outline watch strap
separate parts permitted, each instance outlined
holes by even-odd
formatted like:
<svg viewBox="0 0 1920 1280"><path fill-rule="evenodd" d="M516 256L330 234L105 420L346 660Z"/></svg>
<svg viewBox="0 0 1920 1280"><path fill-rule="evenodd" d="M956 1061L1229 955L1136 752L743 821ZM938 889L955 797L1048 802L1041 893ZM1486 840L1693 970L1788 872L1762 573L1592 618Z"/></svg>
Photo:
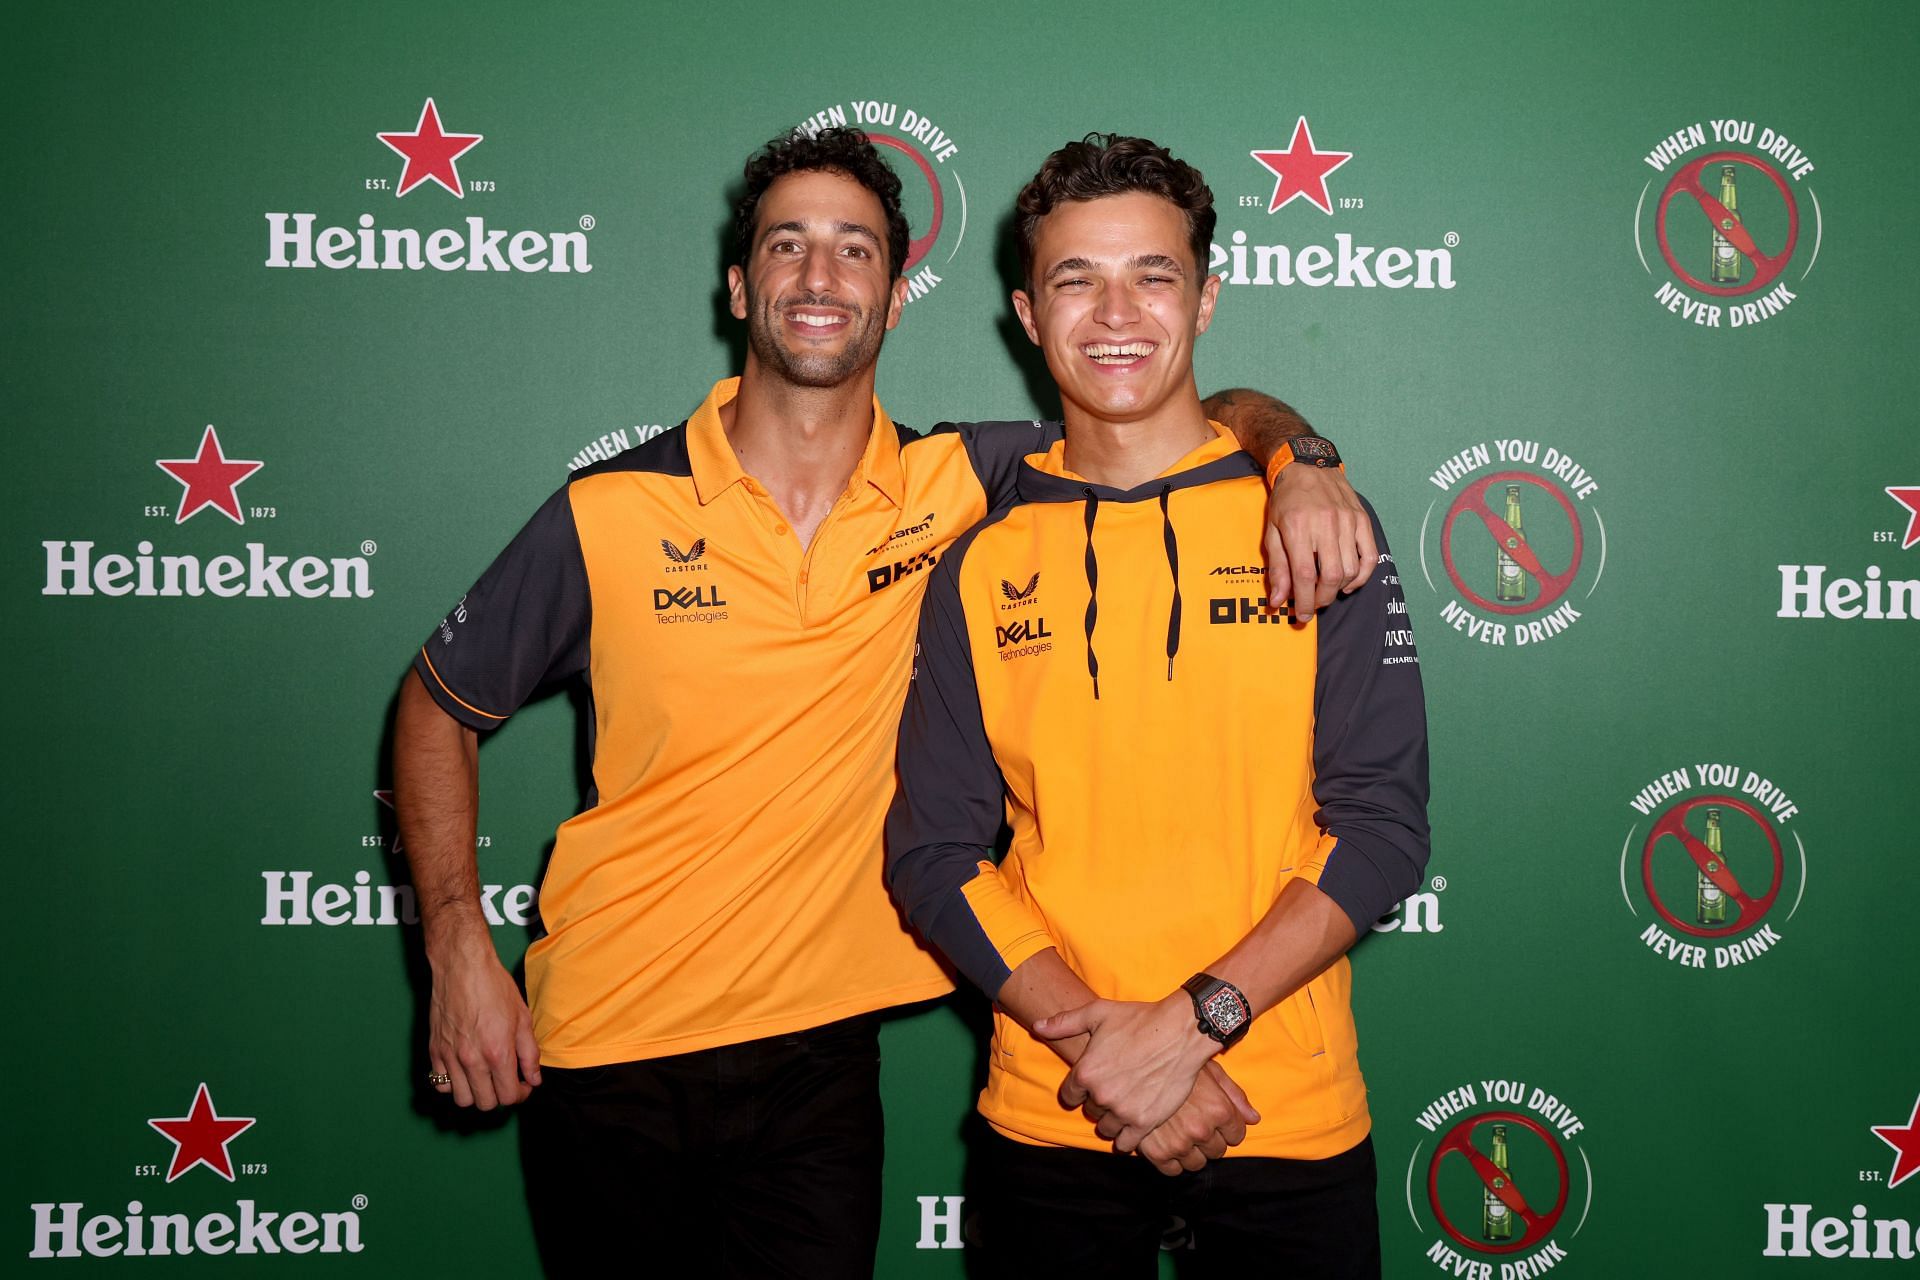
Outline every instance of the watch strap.
<svg viewBox="0 0 1920 1280"><path fill-rule="evenodd" d="M1343 463L1336 448L1330 440L1316 435L1301 435L1287 438L1274 452L1267 465L1266 476L1269 488L1275 483L1281 471L1295 462L1323 468L1343 468Z"/></svg>

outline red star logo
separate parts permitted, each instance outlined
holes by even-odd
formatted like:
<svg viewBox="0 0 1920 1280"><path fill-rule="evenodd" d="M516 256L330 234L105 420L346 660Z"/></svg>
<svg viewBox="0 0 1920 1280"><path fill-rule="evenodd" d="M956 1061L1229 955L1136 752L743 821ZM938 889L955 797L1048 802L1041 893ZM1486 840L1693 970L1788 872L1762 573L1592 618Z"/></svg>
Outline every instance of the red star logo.
<svg viewBox="0 0 1920 1280"><path fill-rule="evenodd" d="M236 1180L227 1144L256 1123L254 1118L219 1117L214 1109L207 1086L204 1082L199 1085L188 1115L182 1117L149 1119L148 1124L175 1144L175 1152L166 1177L168 1184L201 1163L229 1182Z"/></svg>
<svg viewBox="0 0 1920 1280"><path fill-rule="evenodd" d="M1910 519L1902 541L1902 549L1910 549L1920 542L1920 485L1910 487L1886 487L1885 492L1910 512Z"/></svg>
<svg viewBox="0 0 1920 1280"><path fill-rule="evenodd" d="M1304 197L1328 214L1334 212L1324 183L1326 178L1350 159L1352 154L1316 150L1307 120L1303 115L1298 120L1288 149L1284 151L1256 150L1250 153L1254 159L1276 175L1278 180L1269 204L1269 213L1277 212L1295 198Z"/></svg>
<svg viewBox="0 0 1920 1280"><path fill-rule="evenodd" d="M176 525L182 523L206 506L214 507L237 524L244 524L244 518L235 492L238 485L262 467L262 461L230 459L224 456L215 428L210 423L206 428L196 457L190 459L156 460L156 465L183 485L183 496L175 518Z"/></svg>
<svg viewBox="0 0 1920 1280"><path fill-rule="evenodd" d="M1871 1126L1871 1132L1897 1153L1893 1169L1889 1177L1888 1188L1894 1188L1920 1171L1920 1097L1917 1097L1913 1111L1906 1125Z"/></svg>
<svg viewBox="0 0 1920 1280"><path fill-rule="evenodd" d="M425 102L414 133L378 133L377 138L407 161L396 195L402 198L421 183L431 179L460 199L465 197L455 161L483 140L483 134L450 134L443 131L434 101L429 96Z"/></svg>

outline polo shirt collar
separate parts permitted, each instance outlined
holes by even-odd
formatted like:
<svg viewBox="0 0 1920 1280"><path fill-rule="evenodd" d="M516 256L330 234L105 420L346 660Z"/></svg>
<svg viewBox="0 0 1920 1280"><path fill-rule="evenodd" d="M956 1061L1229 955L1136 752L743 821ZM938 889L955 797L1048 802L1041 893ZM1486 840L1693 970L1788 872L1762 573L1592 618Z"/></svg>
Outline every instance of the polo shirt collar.
<svg viewBox="0 0 1920 1280"><path fill-rule="evenodd" d="M705 507L733 484L748 481L720 420L720 409L737 396L741 379L734 377L718 381L686 423L686 440L694 486L699 503ZM850 492L861 484L870 484L898 508L904 504L904 478L897 428L876 397L873 402L873 424L868 443L849 483Z"/></svg>

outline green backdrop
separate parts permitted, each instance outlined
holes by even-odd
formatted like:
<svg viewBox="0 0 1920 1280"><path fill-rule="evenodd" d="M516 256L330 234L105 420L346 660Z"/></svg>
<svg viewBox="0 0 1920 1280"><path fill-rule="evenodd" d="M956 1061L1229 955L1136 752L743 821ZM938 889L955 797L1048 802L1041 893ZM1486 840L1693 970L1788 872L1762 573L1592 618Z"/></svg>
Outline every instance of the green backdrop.
<svg viewBox="0 0 1920 1280"><path fill-rule="evenodd" d="M1051 148L1092 128L1149 134L1205 170L1221 208L1214 267L1228 279L1199 380L1274 390L1338 440L1390 533L1420 639L1432 727L1435 843L1428 884L1355 953L1388 1275L1758 1275L1912 1257L1920 1180L1896 1186L1896 1151L1916 1102L1912 619L1920 610L1920 529L1895 490L1920 487L1913 254L1916 9L1675 1L1573 9L1537 5L841 6L91 4L16 12L0 57L5 153L5 610L16 924L6 931L13 1054L0 1254L17 1266L117 1266L188 1230L186 1269L266 1269L310 1247L360 1274L518 1274L534 1269L510 1124L453 1115L423 1089L417 946L383 792L392 695L411 650L569 467L680 420L738 355L717 297L725 194L748 150L785 127L844 118L895 139L921 246L912 303L881 364L880 394L904 422L1052 412L1008 317L1000 237L1013 192ZM975 1006L906 1014L886 1030L889 1150L881 1274L959 1276ZM481 864L512 960L553 827L580 799L576 708L563 696L526 710L485 747ZM377 134L414 134L429 97L445 132L481 136L445 173L398 196L408 163ZM1505 1245L1481 1230L1495 1122L1528 1210ZM1510 485L1526 539L1518 601L1495 592ZM1326 185L1272 209L1280 172L1302 173L1304 118ZM1711 275L1726 170L1736 185L1731 281Z"/></svg>

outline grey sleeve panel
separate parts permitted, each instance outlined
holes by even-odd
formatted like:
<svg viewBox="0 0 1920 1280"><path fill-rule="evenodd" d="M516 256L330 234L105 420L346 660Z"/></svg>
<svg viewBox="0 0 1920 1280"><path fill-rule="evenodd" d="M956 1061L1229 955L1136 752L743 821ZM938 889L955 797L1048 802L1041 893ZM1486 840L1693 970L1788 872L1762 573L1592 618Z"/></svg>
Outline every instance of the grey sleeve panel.
<svg viewBox="0 0 1920 1280"><path fill-rule="evenodd" d="M587 668L591 612L589 583L566 486L545 502L424 643L413 664L435 701L456 720L478 730L497 728L541 686L579 673Z"/></svg>
<svg viewBox="0 0 1920 1280"><path fill-rule="evenodd" d="M1318 614L1318 661L1315 692L1314 785L1317 823L1338 841L1326 861L1318 886L1340 905L1362 937L1376 920L1419 887L1430 854L1428 744L1422 683L1399 574L1377 517L1367 505L1381 557L1366 585Z"/></svg>
<svg viewBox="0 0 1920 1280"><path fill-rule="evenodd" d="M953 430L959 433L986 498L987 511L992 512L1012 504L1016 497L1016 480L1021 462L1028 454L1046 451L1062 438L1062 428L1058 422L1028 420L967 423L944 423L934 428L935 432Z"/></svg>
<svg viewBox="0 0 1920 1280"><path fill-rule="evenodd" d="M896 902L917 930L990 997L996 995L1010 973L965 899L964 886L979 875L978 862L989 857L1002 821L1004 782L984 729L964 610L958 591L958 568L973 537L969 534L932 573L923 602L914 671L900 725L897 761L898 781L886 825L886 879Z"/></svg>

